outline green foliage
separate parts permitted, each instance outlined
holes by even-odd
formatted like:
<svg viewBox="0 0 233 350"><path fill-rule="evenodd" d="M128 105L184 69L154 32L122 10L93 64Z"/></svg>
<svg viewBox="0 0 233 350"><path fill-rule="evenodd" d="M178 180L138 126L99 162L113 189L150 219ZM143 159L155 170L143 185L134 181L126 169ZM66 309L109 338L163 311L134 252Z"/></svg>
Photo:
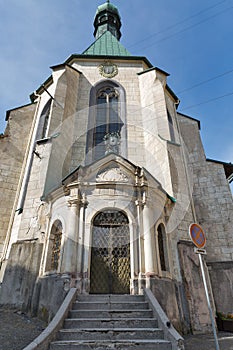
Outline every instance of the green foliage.
<svg viewBox="0 0 233 350"><path fill-rule="evenodd" d="M231 313L225 314L221 312L217 312L216 315L219 319L224 320L232 320L233 322L233 313Z"/></svg>

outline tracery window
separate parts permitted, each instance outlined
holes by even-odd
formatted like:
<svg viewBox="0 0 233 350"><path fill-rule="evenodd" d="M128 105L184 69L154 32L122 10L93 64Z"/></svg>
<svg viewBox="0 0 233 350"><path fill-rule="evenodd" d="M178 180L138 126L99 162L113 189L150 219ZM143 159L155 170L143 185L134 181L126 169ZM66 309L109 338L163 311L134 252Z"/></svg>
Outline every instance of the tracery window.
<svg viewBox="0 0 233 350"><path fill-rule="evenodd" d="M94 160L101 158L105 154L106 150L104 139L108 134L120 132L121 126L121 122L119 117L119 113L120 113L118 100L119 98L119 93L112 87L107 87L102 89L98 92L97 99L97 103L96 124L94 134Z"/></svg>
<svg viewBox="0 0 233 350"><path fill-rule="evenodd" d="M114 153L121 154L120 149L121 150L120 144L123 144L122 149L126 150L126 140L125 115L125 96L123 88L117 85L115 82L106 80L101 82L91 90L90 99L90 109L88 130L87 137L87 150L86 163L90 163L103 157L110 152ZM115 138L110 140L112 136Z"/></svg>

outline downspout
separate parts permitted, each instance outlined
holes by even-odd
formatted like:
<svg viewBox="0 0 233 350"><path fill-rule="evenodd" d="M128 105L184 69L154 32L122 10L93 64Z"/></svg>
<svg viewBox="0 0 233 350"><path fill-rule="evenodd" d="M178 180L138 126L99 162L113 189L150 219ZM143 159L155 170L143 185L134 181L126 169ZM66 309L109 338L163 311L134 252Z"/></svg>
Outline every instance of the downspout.
<svg viewBox="0 0 233 350"><path fill-rule="evenodd" d="M30 133L28 143L25 154L21 172L19 182L17 188L16 195L14 203L11 214L7 232L6 237L4 244L2 256L0 262L0 269L3 263L6 259L6 257L10 241L11 236L11 232L15 216L15 212L19 211L18 214L21 214L23 210L23 207L26 195L27 187L27 182L29 178L31 170L32 160L33 162L34 147L37 131L39 120L37 122L37 116L41 98L41 96L36 95L39 96ZM18 202L20 204L18 207ZM20 198L20 203L19 201Z"/></svg>

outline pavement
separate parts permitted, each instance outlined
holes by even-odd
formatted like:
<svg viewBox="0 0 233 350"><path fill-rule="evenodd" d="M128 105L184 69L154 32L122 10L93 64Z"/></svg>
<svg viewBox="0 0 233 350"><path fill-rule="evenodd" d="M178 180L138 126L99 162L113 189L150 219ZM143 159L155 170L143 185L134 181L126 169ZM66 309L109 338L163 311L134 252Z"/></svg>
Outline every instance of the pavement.
<svg viewBox="0 0 233 350"><path fill-rule="evenodd" d="M32 318L28 316L20 311L16 309L10 309L5 307L0 309L0 350L21 350L25 347L41 333L46 327L46 323L36 318Z"/></svg>
<svg viewBox="0 0 233 350"><path fill-rule="evenodd" d="M185 350L216 350L217 348L215 342L214 336L215 335L211 334L203 335L192 335L184 336L185 342ZM219 348L221 350L233 350L233 333L225 332L218 332L217 336L218 340Z"/></svg>
<svg viewBox="0 0 233 350"><path fill-rule="evenodd" d="M46 323L36 318L32 318L18 310L10 309L6 308L0 308L0 350L22 350L44 330L46 326ZM185 350L216 350L214 337L211 333L207 335L190 335L184 336L185 342ZM233 333L220 332L218 333L219 349L222 350L233 350Z"/></svg>

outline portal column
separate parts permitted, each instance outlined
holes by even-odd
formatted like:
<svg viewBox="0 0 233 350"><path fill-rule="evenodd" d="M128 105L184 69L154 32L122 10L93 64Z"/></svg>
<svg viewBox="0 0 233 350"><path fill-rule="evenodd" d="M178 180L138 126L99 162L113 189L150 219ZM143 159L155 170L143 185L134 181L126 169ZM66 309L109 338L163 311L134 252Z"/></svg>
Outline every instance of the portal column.
<svg viewBox="0 0 233 350"><path fill-rule="evenodd" d="M78 231L77 233L78 225L78 221L79 203L79 199L73 199L68 201L69 207L69 216L68 220L67 229L65 233L64 248L63 260L62 269L64 273L72 274L76 274L76 267L78 239Z"/></svg>
<svg viewBox="0 0 233 350"><path fill-rule="evenodd" d="M135 202L137 209L138 229L138 241L137 239L138 245L138 264L139 268L138 283L138 292L139 294L143 294L143 288L144 284L143 282L145 278L145 267L144 250L144 246L143 227L143 216L142 212L143 204L141 200L136 200Z"/></svg>
<svg viewBox="0 0 233 350"><path fill-rule="evenodd" d="M77 281L81 292L86 293L88 290L88 256L87 249L85 249L85 232L86 214L86 210L88 203L87 199L85 194L83 194L80 203L79 227L78 244L77 270L78 274L78 281Z"/></svg>
<svg viewBox="0 0 233 350"><path fill-rule="evenodd" d="M143 211L143 218L144 238L144 244L145 264L145 272L147 276L149 276L154 275L155 271L154 262L154 245L153 234L152 232L153 226L151 218L152 216L151 209L149 208L147 202L144 206Z"/></svg>

